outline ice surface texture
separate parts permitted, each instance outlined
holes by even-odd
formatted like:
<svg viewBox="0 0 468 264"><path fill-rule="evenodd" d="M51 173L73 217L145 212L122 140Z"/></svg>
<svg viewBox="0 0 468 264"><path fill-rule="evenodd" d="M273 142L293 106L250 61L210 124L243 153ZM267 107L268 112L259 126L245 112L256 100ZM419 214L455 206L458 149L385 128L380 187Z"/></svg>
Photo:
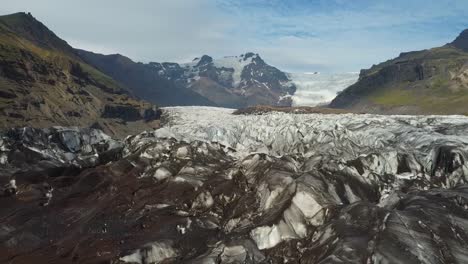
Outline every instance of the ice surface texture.
<svg viewBox="0 0 468 264"><path fill-rule="evenodd" d="M467 162L468 118L460 116L403 116L291 114L280 113L246 116L233 116L230 109L198 107L165 108L166 127L132 136L110 148L110 139L104 139L106 148L91 147L95 152L84 152L87 133L98 133L91 131L74 131L80 137L63 141L52 140L59 131L27 130L29 136L46 135L42 149L29 156L31 146L39 147L15 133L2 135L2 180L6 185L4 197L0 197L0 215L3 220L0 232L0 262L30 263L32 259L37 263L87 262L92 263L107 261L134 263L466 263L468 259L468 207ZM96 164L80 165L85 153L94 153ZM50 176L50 168L56 166L67 168L76 163L73 173L63 170ZM44 160L58 160L52 166L43 167ZM71 155L75 163L56 158ZM50 196L46 203L39 203L48 192ZM29 157L27 166L21 159L10 157ZM106 159L99 158L114 149Z"/></svg>

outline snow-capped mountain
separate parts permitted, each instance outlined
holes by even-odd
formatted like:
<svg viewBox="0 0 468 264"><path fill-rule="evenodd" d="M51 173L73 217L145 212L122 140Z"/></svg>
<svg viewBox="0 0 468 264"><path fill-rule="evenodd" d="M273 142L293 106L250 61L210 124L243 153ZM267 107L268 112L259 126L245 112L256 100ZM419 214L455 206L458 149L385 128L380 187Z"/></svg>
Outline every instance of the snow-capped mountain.
<svg viewBox="0 0 468 264"><path fill-rule="evenodd" d="M153 68L157 70L158 75L168 80L173 81L178 85L194 91L220 106L235 107L235 108L261 104L283 106L291 106L291 97L294 93L296 88L287 74L269 65L257 54L250 52L239 56L232 56L215 59L209 56L205 55L199 58L195 58L192 62L183 64L171 63L149 63Z"/></svg>
<svg viewBox="0 0 468 264"><path fill-rule="evenodd" d="M216 59L206 55L199 57L188 63L159 62L137 63L121 55L101 55L77 49L78 54L87 62L124 84L139 97L161 106L203 105L208 106L219 106L231 108L241 108L256 105L291 106L315 106L328 103L334 99L339 91L343 90L357 81L358 73L325 74L319 73L287 73L267 64L259 55L251 52L237 56L229 56Z"/></svg>
<svg viewBox="0 0 468 264"><path fill-rule="evenodd" d="M315 73L289 73L288 76L297 88L296 93L292 96L293 106L316 106L330 103L337 95L341 91L355 83L359 77L359 73L346 73L330 74L313 72Z"/></svg>

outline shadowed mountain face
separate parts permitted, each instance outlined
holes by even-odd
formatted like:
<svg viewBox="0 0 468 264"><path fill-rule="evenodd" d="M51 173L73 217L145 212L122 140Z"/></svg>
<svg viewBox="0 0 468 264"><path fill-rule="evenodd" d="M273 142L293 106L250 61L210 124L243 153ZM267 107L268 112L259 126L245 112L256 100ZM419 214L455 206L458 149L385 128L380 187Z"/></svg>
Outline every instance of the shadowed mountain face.
<svg viewBox="0 0 468 264"><path fill-rule="evenodd" d="M414 52L402 53L399 57L361 71L359 81L342 92L333 100L330 106L336 108L347 108L359 111L380 113L415 114L468 114L468 31L465 30L455 41L442 47Z"/></svg>
<svg viewBox="0 0 468 264"><path fill-rule="evenodd" d="M146 102L135 99L131 92L111 78L91 66L80 59L73 48L29 14L19 13L0 17L0 120L1 128L26 125L41 127L46 127L56 125L79 126L94 126L99 127L111 134L123 136L130 132L157 126L158 110L152 105ZM134 126L126 126L125 122L131 122Z"/></svg>
<svg viewBox="0 0 468 264"><path fill-rule="evenodd" d="M171 63L160 63L152 62L148 64L136 63L127 58L120 55L104 55L78 50L78 54L86 61L115 79L130 87L136 95L159 105L213 105L236 108L261 104L281 106L291 106L291 97L294 93L296 88L287 75L283 72L265 63L257 54L249 53L238 56L226 57L215 60L206 55L196 59L190 63L183 64Z"/></svg>
<svg viewBox="0 0 468 264"><path fill-rule="evenodd" d="M121 55L107 55L97 54L82 50L75 50L82 59L113 78L131 89L133 93L139 97L161 106L180 105L200 105L215 106L216 104L208 99L193 91L177 85L172 81L159 75L158 70L150 65L141 63L137 63L128 58Z"/></svg>
<svg viewBox="0 0 468 264"><path fill-rule="evenodd" d="M462 50L468 52L468 29L466 30L464 30L451 44L452 46Z"/></svg>

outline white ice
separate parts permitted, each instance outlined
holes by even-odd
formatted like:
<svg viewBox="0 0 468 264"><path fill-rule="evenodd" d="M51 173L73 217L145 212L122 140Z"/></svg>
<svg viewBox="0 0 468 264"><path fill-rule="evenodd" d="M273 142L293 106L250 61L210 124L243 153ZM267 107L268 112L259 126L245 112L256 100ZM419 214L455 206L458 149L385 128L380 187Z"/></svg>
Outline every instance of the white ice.
<svg viewBox="0 0 468 264"><path fill-rule="evenodd" d="M238 157L244 157L252 153L261 152L277 156L288 154L300 154L308 157L322 153L346 160L374 153L381 153L388 162L375 169L391 172L395 171L395 150L401 149L405 152L410 151L422 156L417 158L428 166L432 163L432 156L428 154L435 143L442 143L467 148L468 144L468 134L462 132L468 130L462 126L468 127L468 118L464 116L394 116L346 114L336 115L276 113L269 113L262 115L232 115L233 109L209 107L169 107L164 109L167 113L169 120L165 127L155 132L162 137L172 137L189 142L196 140L212 142L217 142L236 149ZM448 130L443 134L438 131L443 128ZM457 129L446 129L453 127L462 127ZM372 163L372 159L366 162Z"/></svg>
<svg viewBox="0 0 468 264"><path fill-rule="evenodd" d="M293 102L293 106L314 106L326 104L332 101L336 97L337 93L343 90L358 81L359 73L324 74L320 73L290 73L288 76L296 86L297 89L295 93L292 97Z"/></svg>

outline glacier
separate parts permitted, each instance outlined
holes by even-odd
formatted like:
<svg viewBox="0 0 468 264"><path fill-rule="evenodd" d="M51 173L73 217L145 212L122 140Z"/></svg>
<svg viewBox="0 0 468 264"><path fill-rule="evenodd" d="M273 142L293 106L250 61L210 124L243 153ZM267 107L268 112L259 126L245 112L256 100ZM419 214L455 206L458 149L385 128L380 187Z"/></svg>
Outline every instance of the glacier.
<svg viewBox="0 0 468 264"><path fill-rule="evenodd" d="M465 149L468 142L468 136L462 133L468 126L468 118L464 116L411 116L399 115L391 116L364 114L295 114L274 112L261 115L233 115L234 109L210 107L169 107L164 109L167 122L163 128L155 131L156 135L160 137L173 137L179 140L190 141L197 140L220 143L237 150L236 155L243 156L258 152L278 156L289 154L298 154L308 157L320 154L348 159L357 157L361 154L400 150L410 150L423 154L428 152L427 146L447 144L459 146Z"/></svg>
<svg viewBox="0 0 468 264"><path fill-rule="evenodd" d="M293 106L315 106L327 104L335 98L337 94L357 81L359 77L359 73L353 72L347 73L335 73L337 74L329 73L289 73L288 76L297 88L296 92L292 95Z"/></svg>
<svg viewBox="0 0 468 264"><path fill-rule="evenodd" d="M3 220L0 231L0 263L13 258L19 263L27 263L32 259L39 263L85 262L90 263L341 263L466 263L468 259L468 116L392 116L345 114L297 114L272 112L259 115L233 115L234 109L207 107L169 107L163 109L162 128L115 140L94 129L63 128L43 129L14 129L0 134L0 182L4 187L0 200L0 216Z"/></svg>

